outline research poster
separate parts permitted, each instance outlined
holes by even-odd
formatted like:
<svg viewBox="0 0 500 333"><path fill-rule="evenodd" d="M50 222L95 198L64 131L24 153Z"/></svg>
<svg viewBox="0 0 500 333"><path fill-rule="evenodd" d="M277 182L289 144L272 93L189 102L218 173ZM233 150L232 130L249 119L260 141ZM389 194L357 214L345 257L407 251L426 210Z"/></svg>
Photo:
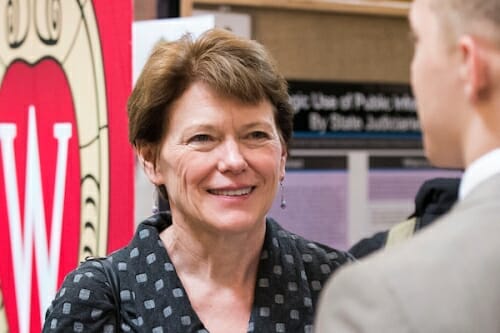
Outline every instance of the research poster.
<svg viewBox="0 0 500 333"><path fill-rule="evenodd" d="M460 177L461 170L445 170L433 168L426 159L422 149L420 128L414 98L408 84L300 81L289 79L289 90L294 111L294 131L285 179L269 215L294 232L337 248L347 249L362 238L369 237L379 231L386 230L395 224L404 220L414 211L414 198L423 182L436 177ZM287 204L285 209L280 208L281 195L285 198Z"/></svg>

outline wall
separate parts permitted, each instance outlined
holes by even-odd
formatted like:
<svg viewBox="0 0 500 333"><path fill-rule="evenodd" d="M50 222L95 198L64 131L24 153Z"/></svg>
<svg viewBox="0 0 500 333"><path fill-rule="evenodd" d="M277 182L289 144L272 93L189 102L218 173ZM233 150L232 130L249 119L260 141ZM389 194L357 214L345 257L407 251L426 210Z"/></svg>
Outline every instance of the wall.
<svg viewBox="0 0 500 333"><path fill-rule="evenodd" d="M411 60L412 46L408 37L409 31L406 15L380 15L347 13L328 11L287 9L268 7L240 6L222 6L200 4L195 1L193 9L223 10L250 14L252 19L253 38L264 44L274 55L282 72L290 79L334 80L396 82L405 83L409 82L409 64Z"/></svg>

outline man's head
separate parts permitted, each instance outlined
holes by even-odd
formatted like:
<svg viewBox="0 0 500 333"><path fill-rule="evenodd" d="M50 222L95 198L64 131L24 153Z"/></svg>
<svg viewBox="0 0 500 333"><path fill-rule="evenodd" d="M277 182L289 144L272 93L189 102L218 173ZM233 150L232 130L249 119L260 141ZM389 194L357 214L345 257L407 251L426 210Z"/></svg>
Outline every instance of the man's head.
<svg viewBox="0 0 500 333"><path fill-rule="evenodd" d="M410 22L415 38L415 52L411 68L412 84L417 100L417 106L423 133L424 146L428 157L434 165L445 167L465 167L477 158L491 149L500 146L500 0L414 0L410 14Z"/></svg>

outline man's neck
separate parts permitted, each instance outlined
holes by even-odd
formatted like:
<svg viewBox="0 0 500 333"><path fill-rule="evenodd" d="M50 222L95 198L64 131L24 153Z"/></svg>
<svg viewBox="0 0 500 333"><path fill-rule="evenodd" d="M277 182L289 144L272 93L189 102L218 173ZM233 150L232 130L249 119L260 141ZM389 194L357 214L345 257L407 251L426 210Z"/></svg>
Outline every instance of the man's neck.
<svg viewBox="0 0 500 333"><path fill-rule="evenodd" d="M499 148L493 149L473 161L466 169L463 176L459 189L459 200L461 200L465 197L478 185L495 174L500 173L500 146Z"/></svg>

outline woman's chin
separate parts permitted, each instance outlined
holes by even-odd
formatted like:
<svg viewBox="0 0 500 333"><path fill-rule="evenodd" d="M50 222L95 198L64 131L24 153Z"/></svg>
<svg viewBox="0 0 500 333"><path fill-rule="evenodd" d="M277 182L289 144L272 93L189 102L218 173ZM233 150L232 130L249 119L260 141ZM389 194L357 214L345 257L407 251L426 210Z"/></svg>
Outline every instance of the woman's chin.
<svg viewBox="0 0 500 333"><path fill-rule="evenodd" d="M243 211L219 211L212 216L207 218L205 222L206 223L216 229L220 232L226 234L236 234L245 232L249 232L253 230L258 230L260 225L264 223L265 218L256 216L254 213Z"/></svg>

